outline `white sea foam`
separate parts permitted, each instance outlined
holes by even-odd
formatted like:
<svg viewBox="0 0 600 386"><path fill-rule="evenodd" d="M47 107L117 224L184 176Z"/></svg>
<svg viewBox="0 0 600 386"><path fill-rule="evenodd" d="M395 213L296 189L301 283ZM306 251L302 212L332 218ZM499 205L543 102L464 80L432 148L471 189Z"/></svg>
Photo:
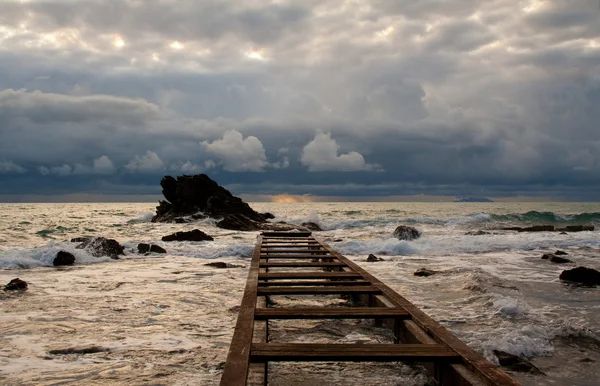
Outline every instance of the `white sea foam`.
<svg viewBox="0 0 600 386"><path fill-rule="evenodd" d="M82 249L76 249L74 244L51 241L47 244L39 247L15 250L0 251L0 268L4 269L31 268L49 266L53 266L54 259L59 251L65 251L75 255L75 264L90 264L112 260L108 257L94 257Z"/></svg>

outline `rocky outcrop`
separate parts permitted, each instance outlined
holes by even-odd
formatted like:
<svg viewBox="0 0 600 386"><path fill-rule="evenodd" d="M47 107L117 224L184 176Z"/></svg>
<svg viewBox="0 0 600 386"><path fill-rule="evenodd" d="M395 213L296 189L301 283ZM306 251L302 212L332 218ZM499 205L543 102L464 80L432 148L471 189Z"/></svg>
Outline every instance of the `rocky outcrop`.
<svg viewBox="0 0 600 386"><path fill-rule="evenodd" d="M159 253L164 254L168 252L163 248L157 245L144 243L141 243L137 245L138 253L142 254L151 253Z"/></svg>
<svg viewBox="0 0 600 386"><path fill-rule="evenodd" d="M27 282L24 281L18 278L16 278L11 280L8 284L4 286L4 290L7 291L23 291L27 290L28 286Z"/></svg>
<svg viewBox="0 0 600 386"><path fill-rule="evenodd" d="M287 224L274 224L266 221L275 217L270 213L258 213L240 198L232 195L229 191L204 174L185 175L174 178L170 176L163 177L160 183L166 201L160 200L156 214L153 218L152 222L188 222L187 216L193 219L208 217L221 220L215 226L225 229L247 231L266 230L285 231L295 229L306 230L306 228L294 226Z"/></svg>
<svg viewBox="0 0 600 386"><path fill-rule="evenodd" d="M541 258L545 260L548 260L553 263L561 264L568 263L572 263L572 261L568 259L558 256L555 254L543 254L543 256Z"/></svg>
<svg viewBox="0 0 600 386"><path fill-rule="evenodd" d="M366 262L373 262L384 261L384 259L378 257L372 254L369 254L366 260Z"/></svg>
<svg viewBox="0 0 600 386"><path fill-rule="evenodd" d="M553 254L556 255L568 255L568 253L564 251L560 250L558 250Z"/></svg>
<svg viewBox="0 0 600 386"><path fill-rule="evenodd" d="M53 265L56 266L69 266L74 264L75 260L75 256L72 254L68 252L64 251L59 251L53 261Z"/></svg>
<svg viewBox="0 0 600 386"><path fill-rule="evenodd" d="M565 228L560 228L556 229L557 231L566 232L575 232L590 231L594 231L595 227L593 225L587 226L589 225L574 225L570 226L566 226Z"/></svg>
<svg viewBox="0 0 600 386"><path fill-rule="evenodd" d="M198 229L193 230L188 232L183 231L177 232L173 234L162 237L162 241L170 242L171 241L214 241L213 237L205 233Z"/></svg>
<svg viewBox="0 0 600 386"><path fill-rule="evenodd" d="M552 225L534 225L536 226L524 227L508 227L500 228L500 230L516 231L521 232L555 232L553 231L561 232L561 234L565 234L567 232L573 232L592 231L596 228L592 225L577 225L567 226L563 228L556 228Z"/></svg>
<svg viewBox="0 0 600 386"><path fill-rule="evenodd" d="M416 228L408 226L401 225L396 228L393 234L393 236L399 239L400 240L413 240L419 238L421 234Z"/></svg>
<svg viewBox="0 0 600 386"><path fill-rule="evenodd" d="M437 271L432 270L425 268L421 268L414 272L415 277L416 276L427 277L433 275L437 273Z"/></svg>
<svg viewBox="0 0 600 386"><path fill-rule="evenodd" d="M593 286L600 285L600 272L594 269L583 267L579 267L572 269L563 271L558 278L561 280L575 283L579 283L588 286Z"/></svg>
<svg viewBox="0 0 600 386"><path fill-rule="evenodd" d="M124 247L117 242L116 240L112 239L107 239L103 237L95 237L93 238L84 238L84 241L75 248L80 249L84 249L93 256L98 257L102 257L106 256L117 260L119 255L124 255Z"/></svg>

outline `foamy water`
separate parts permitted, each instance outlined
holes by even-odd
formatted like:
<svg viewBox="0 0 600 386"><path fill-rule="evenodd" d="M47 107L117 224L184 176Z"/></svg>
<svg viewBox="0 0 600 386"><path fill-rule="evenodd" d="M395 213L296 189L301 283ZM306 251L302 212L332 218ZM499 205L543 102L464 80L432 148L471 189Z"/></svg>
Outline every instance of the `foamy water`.
<svg viewBox="0 0 600 386"><path fill-rule="evenodd" d="M203 366L184 370L196 375L165 375L168 384L218 384L220 362L224 361L236 314L228 309L239 303L246 278L248 262L257 232L237 232L215 228L213 219L191 224L158 224L150 222L155 204L0 204L0 280L4 283L17 276L31 283L25 304L12 295L1 300L0 334L11 342L0 350L0 379L5 383L39 383L51 374L66 374L64 379L86 373L82 368L96 361L122 375L126 372L110 366L126 366L121 358L132 346L147 345L166 363L181 361L199 349L204 354ZM600 270L600 232L560 233L522 233L494 231L504 226L593 224L600 228L600 204L399 203L337 203L279 204L255 203L255 210L275 213L275 220L297 224L313 220L327 230L315 234L419 306L493 362L495 349L529 357L547 376L512 374L525 384L554 384L597 385L600 379L600 289L568 286L557 280L561 270L581 265ZM105 361L79 358L43 360L46 351L77 336L69 328L82 331L81 344L100 339L93 331L111 325L136 326L96 343L113 348ZM126 247L126 256L121 261L92 257L68 240L85 235L115 238ZM213 242L164 243L159 238L171 232L198 228L215 237ZM138 242L153 242L168 250L166 258L140 256L135 253ZM392 237L393 229L402 224L417 227L424 235L416 241L401 241ZM76 256L76 266L60 270L50 267L57 251L67 250ZM575 264L557 265L540 259L541 255L558 249L566 250ZM214 258L247 267L229 270L213 270L201 265ZM413 272L422 266L441 272L428 278L414 277ZM115 308L122 301L126 310L100 315L102 307ZM89 301L94 290L105 296L106 305ZM177 314L196 327L188 331L176 322ZM404 368L399 372L419 385L419 376ZM370 252L386 259L376 263L363 262ZM487 230L493 234L476 236L464 235L472 230ZM339 333L347 340L363 339L346 330ZM148 312L147 318L140 322L133 311ZM158 361L142 356L139 360L159 366ZM66 303L55 297L67 293L72 295ZM61 318L61 311L74 315L72 320ZM151 377L167 370L146 371ZM194 314L212 316L194 321ZM95 307L86 317L86 304ZM62 307L60 312L52 312L51 305ZM172 300L181 291L182 302ZM115 382L131 383L117 376ZM181 306L194 301L194 308ZM179 332L173 338L166 330ZM142 325L148 335L138 333ZM137 281L140 288L128 288Z"/></svg>

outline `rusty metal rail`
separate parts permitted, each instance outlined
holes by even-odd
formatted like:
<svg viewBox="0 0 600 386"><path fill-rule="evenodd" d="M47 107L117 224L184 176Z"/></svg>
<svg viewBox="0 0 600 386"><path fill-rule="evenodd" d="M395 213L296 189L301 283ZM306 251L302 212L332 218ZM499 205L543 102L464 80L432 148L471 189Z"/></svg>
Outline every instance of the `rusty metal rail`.
<svg viewBox="0 0 600 386"><path fill-rule="evenodd" d="M279 361L351 361L355 362L370 361L416 362L423 363L438 385L519 385L516 381L465 344L407 300L356 264L313 237L309 232L265 232L258 236L233 337L221 380L221 386L238 386L254 384L268 384L268 363ZM269 320L287 320L292 319L376 319L394 331L394 344L319 344L270 342L268 331ZM272 295L320 295L339 294L350 295L358 307L318 308L269 308L266 298ZM309 267L312 271L296 270ZM283 268L289 271L270 271Z"/></svg>

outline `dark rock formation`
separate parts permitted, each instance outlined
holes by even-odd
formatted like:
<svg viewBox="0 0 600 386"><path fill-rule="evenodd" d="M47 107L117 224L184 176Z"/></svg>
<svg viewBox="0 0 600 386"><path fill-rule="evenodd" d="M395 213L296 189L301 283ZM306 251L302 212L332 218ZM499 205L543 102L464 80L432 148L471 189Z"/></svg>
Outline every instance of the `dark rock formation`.
<svg viewBox="0 0 600 386"><path fill-rule="evenodd" d="M594 231L595 227L593 225L589 226L585 225L573 225L569 226L564 227L566 228L561 228L557 229L557 231L568 232L575 232L590 231Z"/></svg>
<svg viewBox="0 0 600 386"><path fill-rule="evenodd" d="M432 270L425 268L421 268L414 272L415 277L416 276L427 277L433 275L437 273L437 271Z"/></svg>
<svg viewBox="0 0 600 386"><path fill-rule="evenodd" d="M23 291L27 290L28 286L28 284L24 281L18 278L16 278L11 280L8 284L4 286L4 290L7 291L14 291L18 290Z"/></svg>
<svg viewBox="0 0 600 386"><path fill-rule="evenodd" d="M323 229L321 227L321 226L314 222L305 222L301 224L303 226L309 230L312 231L323 231Z"/></svg>
<svg viewBox="0 0 600 386"><path fill-rule="evenodd" d="M80 242L78 243L84 242L92 238L90 237L76 237L71 239L70 242Z"/></svg>
<svg viewBox="0 0 600 386"><path fill-rule="evenodd" d="M558 234L562 235L566 235L569 233L562 231Z"/></svg>
<svg viewBox="0 0 600 386"><path fill-rule="evenodd" d="M203 232L198 229L193 230L188 232L183 231L177 232L173 234L162 237L162 241L214 241L213 237L210 236Z"/></svg>
<svg viewBox="0 0 600 386"><path fill-rule="evenodd" d="M138 248L138 253L142 254L149 253L167 253L167 251L163 248L154 244L140 243L137 248Z"/></svg>
<svg viewBox="0 0 600 386"><path fill-rule="evenodd" d="M543 232L554 231L555 229L553 225L534 225L536 226L527 227L520 229L519 232Z"/></svg>
<svg viewBox="0 0 600 386"><path fill-rule="evenodd" d="M73 265L75 261L75 256L72 254L68 252L64 251L59 251L53 261L53 265L56 266L66 266Z"/></svg>
<svg viewBox="0 0 600 386"><path fill-rule="evenodd" d="M572 261L568 259L564 258L561 257L554 254L544 254L542 257L542 259L551 261L551 262L559 264L568 263L572 263Z"/></svg>
<svg viewBox="0 0 600 386"><path fill-rule="evenodd" d="M116 240L112 239L107 239L103 237L95 237L93 238L86 238L81 244L76 247L78 249L84 249L93 256L98 257L107 256L113 259L118 259L118 255L124 255L124 247L119 244Z"/></svg>
<svg viewBox="0 0 600 386"><path fill-rule="evenodd" d="M470 235L474 236L483 235L487 235L492 234L489 232L480 230L478 231L474 231L466 232L465 235Z"/></svg>
<svg viewBox="0 0 600 386"><path fill-rule="evenodd" d="M559 277L560 280L583 284L583 285L590 286L600 285L600 272L594 269L583 267L578 267L573 269L563 271Z"/></svg>
<svg viewBox="0 0 600 386"><path fill-rule="evenodd" d="M223 262L211 262L203 265L221 269L230 268L240 268L244 267L240 265L236 265Z"/></svg>
<svg viewBox="0 0 600 386"><path fill-rule="evenodd" d="M166 201L160 201L156 214L153 218L152 222L190 222L186 217L196 219L208 217L221 220L215 225L221 228L233 230L250 231L264 230L285 231L297 229L306 231L306 228L284 224L273 224L266 221L275 217L270 213L261 214L257 212L239 198L234 196L226 189L221 186L204 174L190 176L186 175L180 176L176 179L170 176L163 177L161 181L162 191Z"/></svg>
<svg viewBox="0 0 600 386"><path fill-rule="evenodd" d="M513 371L522 372L527 372L532 374L545 375L540 370L529 361L518 356L501 351L497 350L494 350L494 354L498 359L500 366L507 368Z"/></svg>
<svg viewBox="0 0 600 386"><path fill-rule="evenodd" d="M366 260L366 262L371 262L384 261L384 259L378 257L372 254L369 254Z"/></svg>
<svg viewBox="0 0 600 386"><path fill-rule="evenodd" d="M95 346L82 346L72 347L61 349L57 349L48 351L49 354L54 355L61 355L78 354L83 355L110 351L110 349L105 347Z"/></svg>
<svg viewBox="0 0 600 386"><path fill-rule="evenodd" d="M561 250L557 250L554 254L555 255L568 255L568 253Z"/></svg>
<svg viewBox="0 0 600 386"><path fill-rule="evenodd" d="M401 225L396 228L393 234L393 236L399 239L400 240L413 240L419 238L421 234L420 233L416 228L408 226L405 226Z"/></svg>

